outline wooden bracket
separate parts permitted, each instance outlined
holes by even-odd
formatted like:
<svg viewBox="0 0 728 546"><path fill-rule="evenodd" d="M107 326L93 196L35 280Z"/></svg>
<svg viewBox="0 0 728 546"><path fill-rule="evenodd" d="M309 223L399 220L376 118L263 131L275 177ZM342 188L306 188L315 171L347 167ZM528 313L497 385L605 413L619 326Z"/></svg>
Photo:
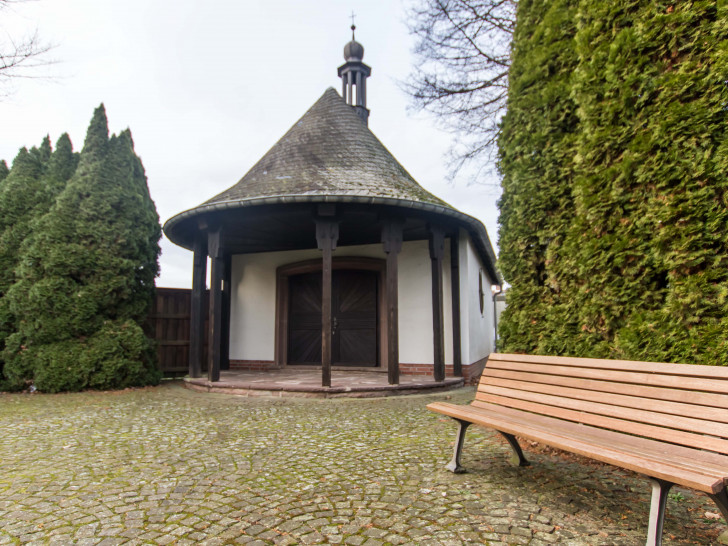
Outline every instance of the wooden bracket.
<svg viewBox="0 0 728 546"><path fill-rule="evenodd" d="M429 240L429 250L431 259L441 260L444 255L444 248L445 234L442 227L435 225L428 225L428 230L430 235Z"/></svg>
<svg viewBox="0 0 728 546"><path fill-rule="evenodd" d="M403 240L403 233L404 219L397 217L392 217L384 219L382 227L382 237L383 249L387 254L392 253L397 254L401 251Z"/></svg>
<svg viewBox="0 0 728 546"><path fill-rule="evenodd" d="M221 228L217 226L217 228L208 232L208 241L207 245L208 247L207 251L210 258L223 258L223 232Z"/></svg>
<svg viewBox="0 0 728 546"><path fill-rule="evenodd" d="M331 220L317 219L316 222L316 234L318 249L322 250L326 249L331 250L335 250L339 236L339 225L338 221Z"/></svg>

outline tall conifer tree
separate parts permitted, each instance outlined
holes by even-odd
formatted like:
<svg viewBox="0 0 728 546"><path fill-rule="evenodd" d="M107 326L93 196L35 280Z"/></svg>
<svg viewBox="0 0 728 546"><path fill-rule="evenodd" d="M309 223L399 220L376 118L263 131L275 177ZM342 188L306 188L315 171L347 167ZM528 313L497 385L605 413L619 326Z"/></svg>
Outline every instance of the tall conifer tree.
<svg viewBox="0 0 728 546"><path fill-rule="evenodd" d="M501 346L504 350L530 352L552 337L553 331L562 321L553 319L557 315L561 286L553 270L570 221L572 166L568 160L573 153L574 131L577 125L576 108L571 97L570 80L577 61L573 41L576 5L575 0L523 0L518 4L517 20L512 47L512 62L509 80L508 110L503 120L499 144L500 155L499 168L503 176L499 224L500 267L506 280L512 285L508 292L508 305L501 318L500 328Z"/></svg>
<svg viewBox="0 0 728 546"><path fill-rule="evenodd" d="M519 72L546 62L537 50L524 56L515 42L508 118L504 121L501 152L505 194L501 203L501 258L504 274L513 287L501 330L507 350L728 365L728 214L728 88L725 75L728 71L728 5L706 1L679 3L641 2L621 3L580 0L574 20L579 24L551 27L551 33L565 31L561 48L546 53L551 62L560 62L575 49L573 76L564 80L557 96L573 101L578 115L570 142L559 140L559 131L538 146L514 148L534 162L550 157L537 182L530 183L529 172L511 160L515 143L532 143L547 112L519 117ZM534 29L526 39L536 41L543 38L531 21L540 19L544 8L541 2L520 2L517 27ZM556 208L540 186L551 187L555 177L561 177L570 188ZM521 192L523 202L514 198L514 192Z"/></svg>
<svg viewBox="0 0 728 546"><path fill-rule="evenodd" d="M648 360L728 364L728 229L728 101L726 44L728 40L728 8L712 1L679 3L635 2L625 6L609 2L583 2L580 11L580 29L575 39L580 58L574 81L574 96L579 105L581 122L578 143L579 169L575 182L576 216L570 240L571 265L576 269L581 283L570 297L581 327L580 343L574 352Z"/></svg>
<svg viewBox="0 0 728 546"><path fill-rule="evenodd" d="M158 217L149 194L141 161L135 154L129 130L109 138L105 112L102 105L94 113L76 171L49 212L37 222L32 235L24 245L18 270L19 280L8 293L12 311L21 317L17 333L9 338L5 352L7 376L16 381L33 380L40 390L51 392L89 388L116 388L153 383L159 378L153 350L141 327L151 304L158 264L160 229Z"/></svg>
<svg viewBox="0 0 728 546"><path fill-rule="evenodd" d="M1 182L6 178L9 173L9 170L5 161L6 160L0 160L0 182Z"/></svg>
<svg viewBox="0 0 728 546"><path fill-rule="evenodd" d="M15 270L18 263L18 254L20 246L29 232L32 221L49 210L55 196L47 187L51 152L50 140L46 137L39 148L21 149L14 161L12 171L8 173L0 188L0 352L4 348L6 337L15 331L15 319L10 311L6 294L15 281ZM0 355L0 388L7 388L2 378L3 360Z"/></svg>

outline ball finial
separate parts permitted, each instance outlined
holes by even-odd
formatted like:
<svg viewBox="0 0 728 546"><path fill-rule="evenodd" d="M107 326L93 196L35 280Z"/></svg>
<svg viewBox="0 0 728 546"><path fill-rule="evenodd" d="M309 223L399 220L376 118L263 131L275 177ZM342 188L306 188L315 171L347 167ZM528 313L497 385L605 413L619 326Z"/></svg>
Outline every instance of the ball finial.
<svg viewBox="0 0 728 546"><path fill-rule="evenodd" d="M344 46L344 57L347 62L353 61L356 62L361 62L363 58L364 50L363 46L355 40L355 32L356 26L354 22L355 15L353 10L351 15L352 21L351 27L352 33L352 40Z"/></svg>

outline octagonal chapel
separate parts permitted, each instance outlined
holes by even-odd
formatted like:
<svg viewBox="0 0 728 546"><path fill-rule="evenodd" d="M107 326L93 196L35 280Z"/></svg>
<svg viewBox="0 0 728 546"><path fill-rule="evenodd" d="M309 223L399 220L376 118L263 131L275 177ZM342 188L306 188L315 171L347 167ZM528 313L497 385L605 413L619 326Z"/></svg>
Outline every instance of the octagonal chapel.
<svg viewBox="0 0 728 546"><path fill-rule="evenodd" d="M401 375L430 375L438 383L449 377L473 378L478 376L494 344L494 312L490 286L500 284L493 250L483 223L455 209L420 186L367 127L366 83L372 69L362 62L364 48L353 39L344 47L345 63L337 70L342 82L342 95L331 87L236 184L207 201L168 220L163 228L169 240L194 252L189 367L190 378L200 377L205 366L209 383L220 381L220 370L321 370L321 385L328 388L338 369L387 374L388 384L398 385ZM209 309L203 308L208 259L211 267ZM205 317L209 311L209 352L204 363Z"/></svg>

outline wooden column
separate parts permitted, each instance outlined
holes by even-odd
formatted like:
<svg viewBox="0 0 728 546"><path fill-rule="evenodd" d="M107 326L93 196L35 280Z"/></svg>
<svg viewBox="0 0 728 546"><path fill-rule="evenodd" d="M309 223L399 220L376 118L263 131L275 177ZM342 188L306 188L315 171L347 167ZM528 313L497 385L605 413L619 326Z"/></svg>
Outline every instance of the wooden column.
<svg viewBox="0 0 728 546"><path fill-rule="evenodd" d="M223 259L224 272L223 273L221 334L221 347L220 370L229 370L230 366L229 350L230 344L230 324L231 302L231 256L227 253Z"/></svg>
<svg viewBox="0 0 728 546"><path fill-rule="evenodd" d="M444 254L444 232L442 228L438 226L429 226L429 246L431 261L433 325L434 367L434 379L442 382L445 378L444 349L443 314L443 285L442 262Z"/></svg>
<svg viewBox="0 0 728 546"><path fill-rule="evenodd" d="M222 322L223 309L222 286L224 278L224 257L222 253L222 232L220 228L216 228L208 233L208 250L211 260L211 275L210 298L209 325L208 372L208 380L212 382L219 381L220 373L223 326Z"/></svg>
<svg viewBox="0 0 728 546"><path fill-rule="evenodd" d="M316 233L318 248L323 251L322 278L322 386L331 387L332 341L332 253L335 249L338 238L339 224L332 218L324 218L318 217L316 221Z"/></svg>
<svg viewBox="0 0 728 546"><path fill-rule="evenodd" d="M202 376L202 366L204 355L204 334L205 318L204 299L206 288L207 254L207 233L201 232L196 235L193 245L193 267L190 318L189 376L193 378L198 378Z"/></svg>
<svg viewBox="0 0 728 546"><path fill-rule="evenodd" d="M389 384L399 384L398 300L398 255L402 247L404 219L396 218L384 219L382 233L383 249L387 255L386 260L386 302L387 324L387 355L388 377Z"/></svg>
<svg viewBox="0 0 728 546"><path fill-rule="evenodd" d="M460 301L460 283L459 260L459 232L456 231L454 235L450 237L451 279L452 307L453 347L453 372L456 377L462 377L461 330Z"/></svg>

